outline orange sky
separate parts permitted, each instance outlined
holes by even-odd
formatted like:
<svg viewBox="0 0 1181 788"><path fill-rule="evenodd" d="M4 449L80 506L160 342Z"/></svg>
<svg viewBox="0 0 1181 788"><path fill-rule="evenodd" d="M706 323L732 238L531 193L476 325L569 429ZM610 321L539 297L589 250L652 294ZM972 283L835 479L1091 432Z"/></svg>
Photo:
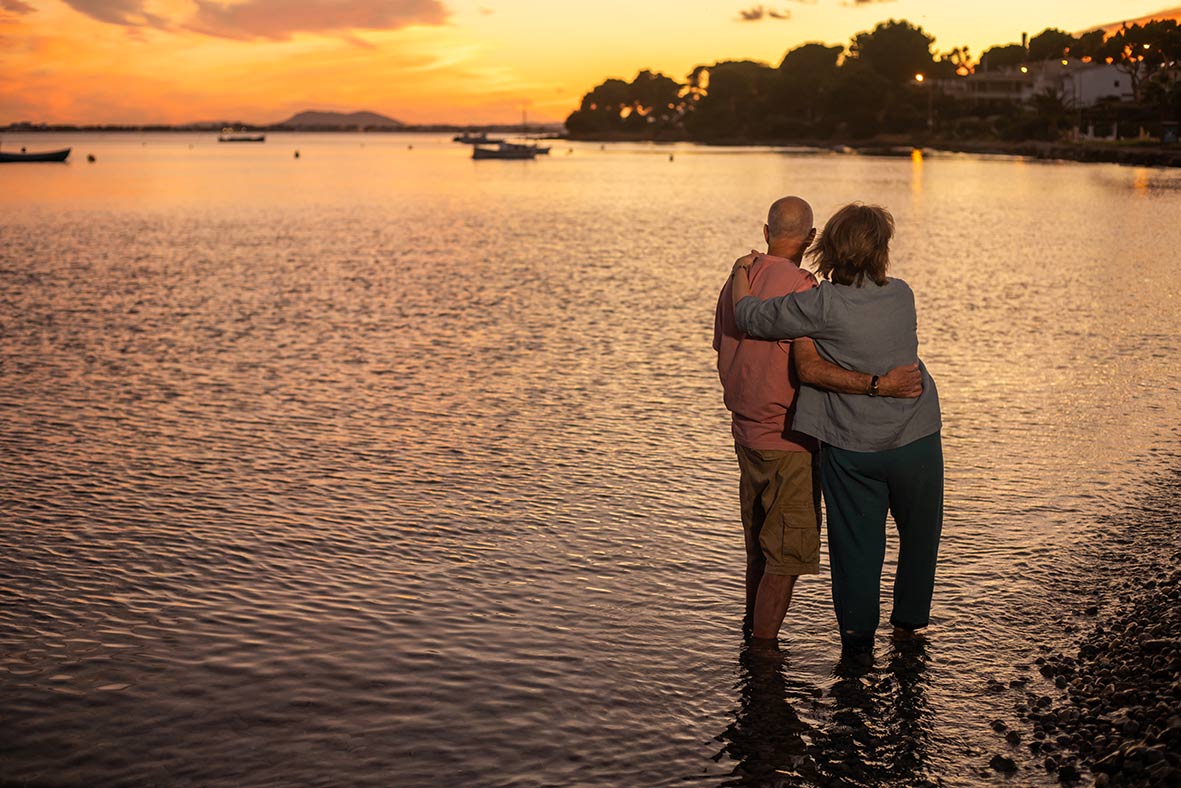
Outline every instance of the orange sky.
<svg viewBox="0 0 1181 788"><path fill-rule="evenodd" d="M936 50L967 43L976 55L989 45L1008 43L1051 26L1076 31L1121 19L1134 19L1160 10L1160 0L1047 0L995 0L986 7L935 0L789 0L761 4L768 13L748 22L741 18L759 3L670 0L598 0L594 3L564 4L503 0L0 0L0 125L23 120L56 123L179 123L208 120L278 121L301 109L373 110L410 123L514 122L527 104L531 121L560 121L576 106L582 94L609 75L628 79L645 67L682 79L696 65L733 57L777 62L788 49L811 40L845 44L853 34L889 17L909 19L936 37Z"/></svg>

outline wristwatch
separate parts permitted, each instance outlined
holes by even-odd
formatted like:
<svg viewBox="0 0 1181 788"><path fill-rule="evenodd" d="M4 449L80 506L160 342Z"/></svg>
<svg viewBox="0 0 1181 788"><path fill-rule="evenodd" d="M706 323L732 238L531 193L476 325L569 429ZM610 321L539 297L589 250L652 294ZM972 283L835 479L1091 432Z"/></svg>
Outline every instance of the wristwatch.
<svg viewBox="0 0 1181 788"><path fill-rule="evenodd" d="M867 392L868 396L873 397L878 396L879 390L879 375L873 375L870 382Z"/></svg>

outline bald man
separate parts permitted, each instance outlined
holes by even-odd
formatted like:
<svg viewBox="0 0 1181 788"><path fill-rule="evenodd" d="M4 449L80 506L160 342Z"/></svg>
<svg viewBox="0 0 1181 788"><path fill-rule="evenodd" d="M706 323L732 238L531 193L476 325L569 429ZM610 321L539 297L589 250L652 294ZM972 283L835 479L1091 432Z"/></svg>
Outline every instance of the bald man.
<svg viewBox="0 0 1181 788"><path fill-rule="evenodd" d="M771 341L746 337L735 324L729 279L720 294L715 315L714 347L727 410L731 411L732 431L740 472L740 501L746 551L746 617L743 629L759 643L775 644L787 611L798 575L819 573L820 495L815 438L793 431L791 422L798 385L805 384L853 394L916 397L921 393L921 375L916 365L896 368L883 377L843 369L820 358L810 339ZM749 271L752 293L762 298L772 298L818 286L814 276L800 267L804 252L816 236L811 206L799 197L787 196L772 203L763 230L768 252L760 255Z"/></svg>

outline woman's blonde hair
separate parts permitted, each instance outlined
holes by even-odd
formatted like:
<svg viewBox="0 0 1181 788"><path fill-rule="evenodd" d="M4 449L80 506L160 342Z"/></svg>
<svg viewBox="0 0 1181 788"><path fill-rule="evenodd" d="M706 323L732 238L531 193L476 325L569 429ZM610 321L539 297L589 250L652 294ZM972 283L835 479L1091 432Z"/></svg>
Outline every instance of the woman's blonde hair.
<svg viewBox="0 0 1181 788"><path fill-rule="evenodd" d="M807 255L817 263L817 274L837 284L859 286L867 279L880 286L886 284L886 273L889 263L889 245L895 227L892 215L882 207L857 203L852 203L842 208L828 220L818 241L808 250Z"/></svg>

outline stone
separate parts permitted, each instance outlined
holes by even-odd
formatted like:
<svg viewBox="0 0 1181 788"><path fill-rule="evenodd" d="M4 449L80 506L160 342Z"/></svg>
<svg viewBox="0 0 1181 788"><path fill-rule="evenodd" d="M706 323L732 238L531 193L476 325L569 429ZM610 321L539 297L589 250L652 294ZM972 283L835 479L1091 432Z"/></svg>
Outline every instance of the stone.
<svg viewBox="0 0 1181 788"><path fill-rule="evenodd" d="M989 766L994 770L1006 774L1012 774L1017 772L1018 766L1014 760L1006 756L1000 754L996 754L990 759Z"/></svg>

